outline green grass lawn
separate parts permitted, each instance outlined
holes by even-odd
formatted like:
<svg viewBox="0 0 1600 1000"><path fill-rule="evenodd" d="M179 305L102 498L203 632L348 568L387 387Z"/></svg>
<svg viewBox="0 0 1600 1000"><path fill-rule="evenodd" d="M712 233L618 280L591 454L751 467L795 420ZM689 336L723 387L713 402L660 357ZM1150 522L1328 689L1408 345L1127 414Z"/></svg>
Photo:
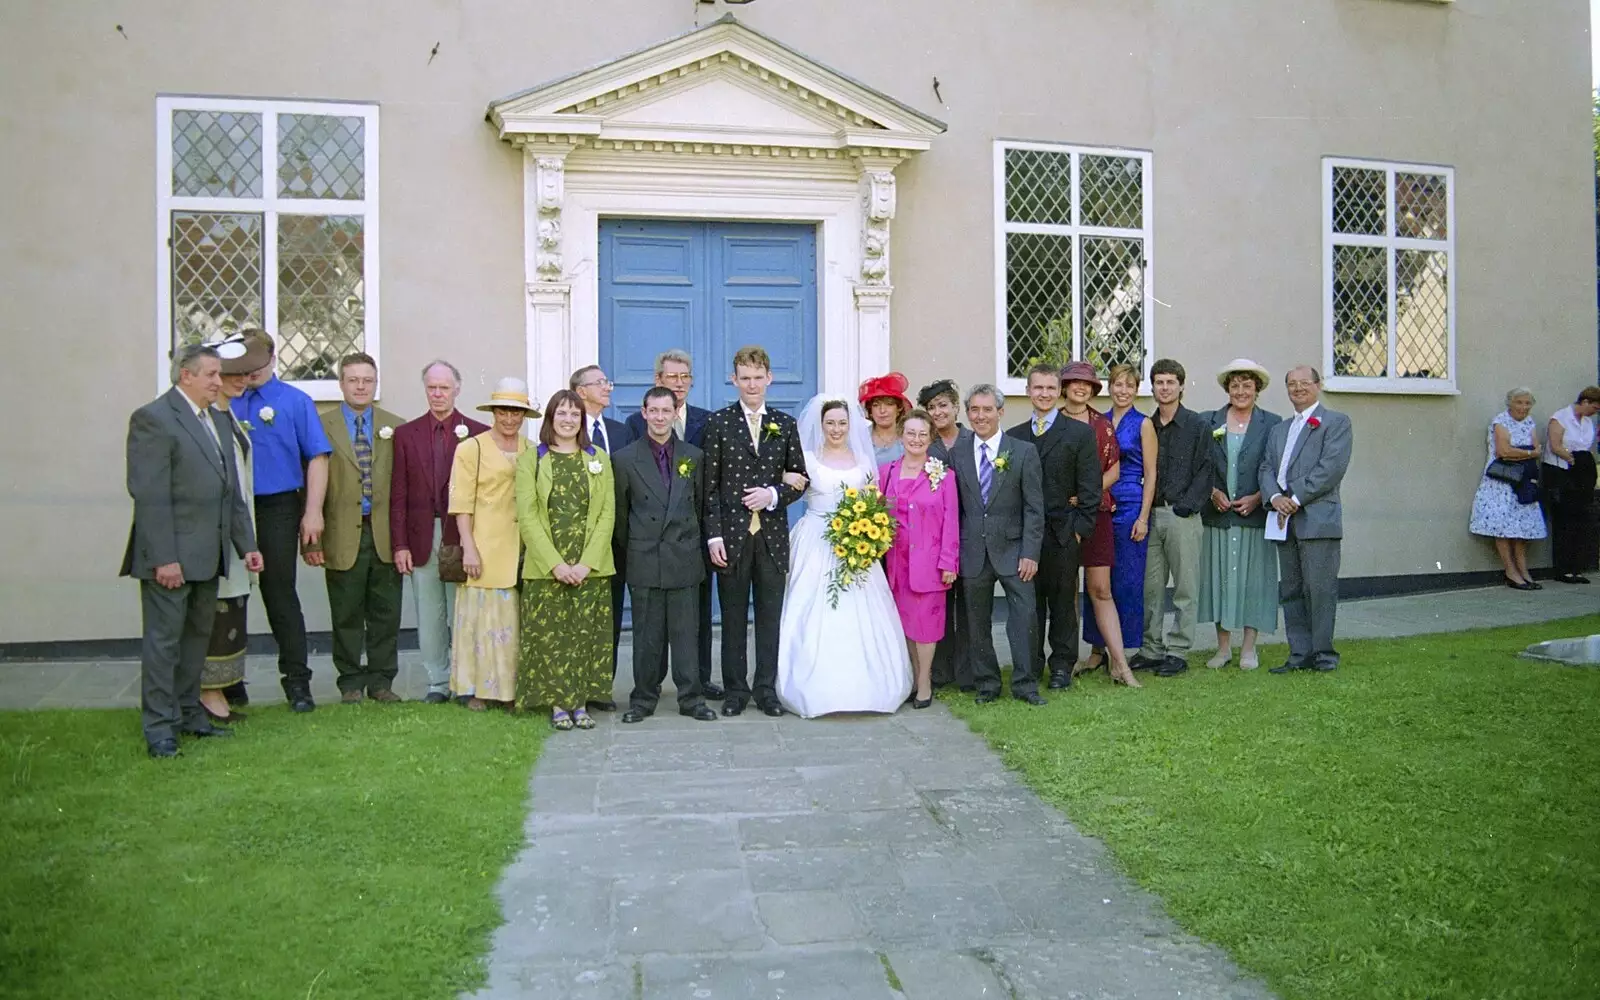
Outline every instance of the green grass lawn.
<svg viewBox="0 0 1600 1000"><path fill-rule="evenodd" d="M1600 671L1517 660L1514 654L1535 640L1600 632L1600 615L1557 623L1396 640L1342 642L1343 665L1336 673L1270 676L1264 667L1282 662L1282 649L1267 649L1257 672L1196 668L1176 679L1147 678L1141 692L1111 687L1103 672L1041 710L1007 700L980 708L967 696L944 696L954 711L993 744L1039 793L1111 848L1122 868L1164 899L1168 911L1190 931L1220 943L1288 1000L1367 998L1600 998Z"/></svg>
<svg viewBox="0 0 1600 1000"><path fill-rule="evenodd" d="M171 762L146 759L136 711L0 712L0 995L10 997L164 998L168 997L395 998L449 997L481 983L489 934L501 921L492 886L521 843L530 771L547 728L537 720L437 706L326 706L309 716L293 716L284 708L253 708L234 739L184 743L185 757Z"/></svg>

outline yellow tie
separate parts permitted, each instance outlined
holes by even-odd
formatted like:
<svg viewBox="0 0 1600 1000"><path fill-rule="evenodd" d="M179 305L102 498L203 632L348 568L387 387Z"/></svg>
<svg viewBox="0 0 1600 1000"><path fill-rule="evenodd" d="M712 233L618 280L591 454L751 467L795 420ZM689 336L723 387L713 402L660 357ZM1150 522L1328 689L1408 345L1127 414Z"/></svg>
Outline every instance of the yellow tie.
<svg viewBox="0 0 1600 1000"><path fill-rule="evenodd" d="M746 416L753 446L759 451L760 414L747 412ZM752 535L757 534L761 529L759 513L752 510L748 531Z"/></svg>
<svg viewBox="0 0 1600 1000"><path fill-rule="evenodd" d="M1034 437L1040 437L1045 433L1046 427L1046 417L1036 414L1035 419Z"/></svg>

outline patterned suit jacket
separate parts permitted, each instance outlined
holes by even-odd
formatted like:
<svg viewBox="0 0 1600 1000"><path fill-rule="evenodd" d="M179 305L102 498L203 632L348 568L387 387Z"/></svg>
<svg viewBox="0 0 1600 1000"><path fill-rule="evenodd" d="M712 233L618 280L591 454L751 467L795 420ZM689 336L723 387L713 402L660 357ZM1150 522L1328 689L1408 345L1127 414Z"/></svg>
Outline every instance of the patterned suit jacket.
<svg viewBox="0 0 1600 1000"><path fill-rule="evenodd" d="M731 566L749 537L749 512L743 505L744 490L756 486L778 488L778 502L774 510L761 512L762 531L769 551L785 573L788 569L789 545L786 509L803 495L781 481L786 472L807 473L796 419L768 404L757 444L753 446L740 402L713 412L705 425L702 447L706 469L705 538L722 538Z"/></svg>

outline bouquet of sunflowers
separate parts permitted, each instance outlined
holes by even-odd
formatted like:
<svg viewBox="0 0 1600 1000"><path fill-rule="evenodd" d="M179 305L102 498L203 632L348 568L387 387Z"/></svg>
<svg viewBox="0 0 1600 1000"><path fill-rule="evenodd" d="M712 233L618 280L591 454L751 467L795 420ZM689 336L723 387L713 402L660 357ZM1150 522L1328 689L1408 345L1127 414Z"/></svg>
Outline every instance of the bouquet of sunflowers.
<svg viewBox="0 0 1600 1000"><path fill-rule="evenodd" d="M837 609L838 595L866 576L874 564L883 559L891 546L898 528L898 523L890 512L884 496L875 484L870 483L860 488L846 488L825 529L824 537L832 548L837 563L829 579L828 592L830 607Z"/></svg>

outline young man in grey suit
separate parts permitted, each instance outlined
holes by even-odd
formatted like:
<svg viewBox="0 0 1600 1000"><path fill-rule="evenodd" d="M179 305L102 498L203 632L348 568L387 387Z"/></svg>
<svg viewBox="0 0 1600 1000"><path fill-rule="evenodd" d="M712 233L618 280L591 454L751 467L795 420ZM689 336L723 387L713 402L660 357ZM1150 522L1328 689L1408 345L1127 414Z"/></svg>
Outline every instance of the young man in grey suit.
<svg viewBox="0 0 1600 1000"><path fill-rule="evenodd" d="M702 721L715 721L716 713L706 705L698 671L699 591L705 572L700 514L704 500L703 453L674 434L675 398L669 389L655 386L645 393L643 409L647 435L619 449L612 458L616 495L614 541L627 555L633 614L633 687L622 723L639 723L654 713L659 700L668 648L680 714Z"/></svg>
<svg viewBox="0 0 1600 1000"><path fill-rule="evenodd" d="M1033 644L1036 609L1034 586L1045 528L1045 516L1040 459L1033 444L1000 432L1005 397L991 384L979 384L970 389L965 403L973 437L950 452L950 463L956 472L961 510L960 576L967 600L970 650L978 704L992 702L1000 696L1001 676L991 633L995 583L999 581L1007 601L1007 636L1013 663L1012 696L1033 705L1047 704L1038 691L1039 664Z"/></svg>
<svg viewBox="0 0 1600 1000"><path fill-rule="evenodd" d="M253 573L263 569L235 465L233 418L213 408L221 387L220 358L215 348L197 345L183 349L176 360L177 384L163 396L135 411L130 419L126 447L126 486L134 502L134 517L120 574L140 580L143 627L141 679L142 726L150 757L177 757L179 732L201 737L230 736L232 731L211 724L199 702L200 682L215 613L219 578L226 575L230 558L236 553Z"/></svg>
<svg viewBox="0 0 1600 1000"><path fill-rule="evenodd" d="M1333 649L1342 530L1340 487L1352 455L1352 427L1348 416L1320 405L1321 376L1310 365L1290 369L1284 380L1296 416L1272 427L1258 472L1264 493L1269 493L1269 525L1286 522L1287 538L1279 543L1280 594L1290 652L1287 662L1269 671L1278 675L1298 670L1332 671L1339 665L1339 654Z"/></svg>

